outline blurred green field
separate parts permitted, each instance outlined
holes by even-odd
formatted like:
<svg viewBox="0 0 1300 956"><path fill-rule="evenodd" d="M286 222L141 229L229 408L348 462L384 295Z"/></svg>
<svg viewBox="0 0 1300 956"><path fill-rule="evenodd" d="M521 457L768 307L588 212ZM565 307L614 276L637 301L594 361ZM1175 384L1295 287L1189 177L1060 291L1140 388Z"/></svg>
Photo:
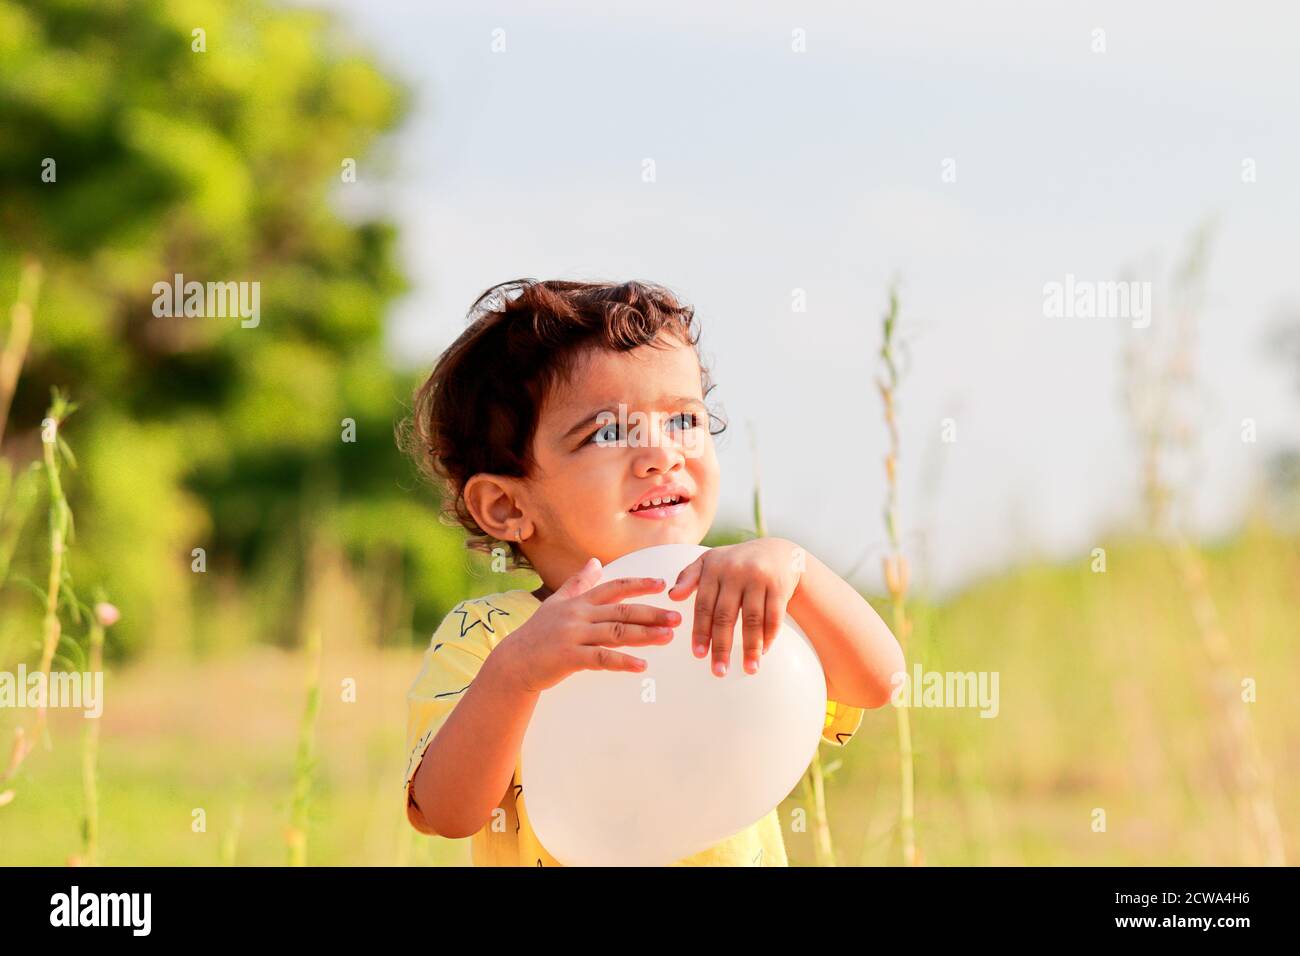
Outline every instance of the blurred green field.
<svg viewBox="0 0 1300 956"><path fill-rule="evenodd" d="M999 671L1000 713L988 720L973 709L913 709L918 839L925 865L1245 864L1257 858L1226 775L1233 755L1209 699L1208 666L1178 580L1162 551L1145 541L1107 542L1107 572L1092 573L1088 554L1069 564L1036 564L985 580L939 606L917 606L909 658L929 670ZM230 641L199 659L153 656L108 672L100 749L101 863L121 865L283 864L306 665L301 653ZM468 862L468 842L422 837L409 827L401 810L405 689L418 669L419 649L380 649L356 637L359 608L346 603L347 588L330 589L345 604L329 617L321 669L322 695L306 861L323 865L455 864ZM1290 863L1300 851L1300 702L1289 685L1299 671L1300 540L1255 527L1206 551L1210 584L1238 663L1232 682L1255 677L1259 701L1248 706L1267 761ZM63 865L79 848L82 810L78 715L54 712L50 748L33 752L13 784L14 801L0 810L0 864ZM822 751L825 762L845 758L829 779L827 801L839 864L897 864L898 769L894 714L885 708L869 713L855 741L842 752ZM792 865L813 863L809 835L789 832L789 812L801 803L797 793L781 807ZM0 739L9 741L18 711L0 711ZM340 687L349 676L357 681L357 702L343 702ZM1093 808L1106 811L1107 832L1092 832ZM191 829L194 809L206 812L206 833Z"/></svg>

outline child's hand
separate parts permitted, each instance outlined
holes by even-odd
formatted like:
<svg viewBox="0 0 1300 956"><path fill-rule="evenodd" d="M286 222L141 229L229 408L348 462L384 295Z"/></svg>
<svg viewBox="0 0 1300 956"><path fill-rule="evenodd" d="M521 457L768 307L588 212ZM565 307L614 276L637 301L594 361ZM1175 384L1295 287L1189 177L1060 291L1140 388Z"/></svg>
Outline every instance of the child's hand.
<svg viewBox="0 0 1300 956"><path fill-rule="evenodd" d="M757 674L760 656L767 652L784 618L787 604L794 594L802 574L801 549L789 541L777 538L762 538L733 545L711 548L682 571L668 595L673 600L683 600L696 590L693 647L696 657L704 657L713 644L713 673L720 677L725 675L731 654L734 628L738 615L742 623L745 670Z"/></svg>
<svg viewBox="0 0 1300 956"><path fill-rule="evenodd" d="M667 583L659 578L618 578L593 587L600 577L601 565L594 557L542 603L525 624L506 637L492 653L504 657L505 672L526 692L539 692L553 686L577 670L643 671L647 663L641 658L615 651L609 647L665 644L671 641L674 627L682 620L679 612L643 604L614 603L630 596L659 592Z"/></svg>

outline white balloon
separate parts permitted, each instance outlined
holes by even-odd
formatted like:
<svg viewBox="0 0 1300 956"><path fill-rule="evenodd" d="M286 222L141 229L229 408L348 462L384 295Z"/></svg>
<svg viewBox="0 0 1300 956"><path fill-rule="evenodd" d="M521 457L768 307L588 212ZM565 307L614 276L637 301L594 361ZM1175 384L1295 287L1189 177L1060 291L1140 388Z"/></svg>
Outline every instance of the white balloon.
<svg viewBox="0 0 1300 956"><path fill-rule="evenodd" d="M691 648L695 593L680 603L666 597L681 570L709 549L697 545L673 544L646 548L619 558L604 568L602 582L623 577L662 577L667 584L659 594L630 597L627 602L676 609L683 615L670 644L620 648L648 662L642 672L578 671L541 694L523 741L521 756L525 811L542 845L562 864L572 866L669 865L706 849L762 819L794 789L815 754L825 720L826 688L823 669L811 643L788 615L755 676L743 671L743 639L738 620L728 672L722 679L711 674L712 656L696 659Z"/></svg>

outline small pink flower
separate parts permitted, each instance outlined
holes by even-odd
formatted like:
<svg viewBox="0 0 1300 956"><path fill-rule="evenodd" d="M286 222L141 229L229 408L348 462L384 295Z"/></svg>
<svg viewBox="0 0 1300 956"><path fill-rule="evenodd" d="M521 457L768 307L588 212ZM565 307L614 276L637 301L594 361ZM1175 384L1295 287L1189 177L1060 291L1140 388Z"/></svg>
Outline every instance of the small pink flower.
<svg viewBox="0 0 1300 956"><path fill-rule="evenodd" d="M106 602L98 602L93 609L97 620L102 627L107 628L117 623L121 616L118 608L113 604Z"/></svg>

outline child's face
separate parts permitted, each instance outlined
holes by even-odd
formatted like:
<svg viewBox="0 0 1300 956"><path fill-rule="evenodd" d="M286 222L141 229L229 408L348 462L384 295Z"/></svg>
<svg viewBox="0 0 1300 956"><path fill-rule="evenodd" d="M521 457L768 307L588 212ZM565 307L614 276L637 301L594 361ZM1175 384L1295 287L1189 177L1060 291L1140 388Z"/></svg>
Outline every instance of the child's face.
<svg viewBox="0 0 1300 956"><path fill-rule="evenodd" d="M718 496L718 465L701 390L700 365L693 347L665 337L671 348L643 346L626 353L597 348L584 352L568 384L556 385L542 407L534 443L536 473L518 487L519 505L532 529L524 543L528 557L551 590L595 556L604 564L635 550L664 543L700 543L713 522ZM633 514L633 510L647 494L668 486L686 500L680 504Z"/></svg>

